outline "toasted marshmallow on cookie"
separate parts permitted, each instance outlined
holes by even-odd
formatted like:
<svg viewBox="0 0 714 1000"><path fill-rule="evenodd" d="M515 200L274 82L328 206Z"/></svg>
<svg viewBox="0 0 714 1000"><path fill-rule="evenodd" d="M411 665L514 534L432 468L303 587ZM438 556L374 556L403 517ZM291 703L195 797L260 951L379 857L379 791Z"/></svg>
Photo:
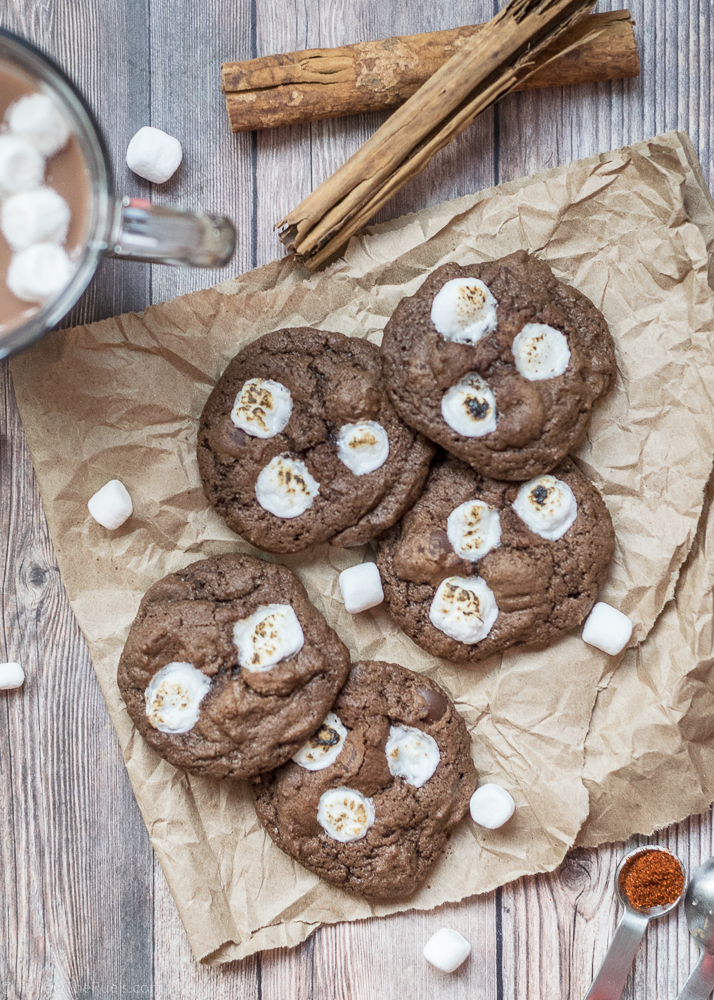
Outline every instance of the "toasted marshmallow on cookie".
<svg viewBox="0 0 714 1000"><path fill-rule="evenodd" d="M292 758L294 762L309 771L316 771L324 769L334 762L341 752L348 731L337 715L333 712L329 712L320 728L303 746Z"/></svg>
<svg viewBox="0 0 714 1000"><path fill-rule="evenodd" d="M49 95L37 93L21 97L8 111L7 120L11 132L33 146L45 157L51 157L64 147L69 139L70 131L69 125L57 104Z"/></svg>
<svg viewBox="0 0 714 1000"><path fill-rule="evenodd" d="M459 557L475 562L500 545L501 539L500 513L481 500L471 500L461 504L451 512L447 520L447 536L452 547Z"/></svg>
<svg viewBox="0 0 714 1000"><path fill-rule="evenodd" d="M251 436L263 439L271 438L282 432L288 424L293 408L291 392L279 382L269 379L254 378L245 382L235 400L231 415L233 424Z"/></svg>
<svg viewBox="0 0 714 1000"><path fill-rule="evenodd" d="M338 434L338 456L341 462L357 476L369 474L382 466L387 460L389 453L389 441L387 433L378 422L371 420L364 420L357 423L343 425Z"/></svg>
<svg viewBox="0 0 714 1000"><path fill-rule="evenodd" d="M563 374L567 369L570 359L570 350L567 339L563 333L548 325L539 323L527 323L513 340L512 350L518 372L529 381L538 381L553 378Z"/></svg>
<svg viewBox="0 0 714 1000"><path fill-rule="evenodd" d="M442 417L452 430L465 437L481 437L495 430L497 424L495 396L485 381L477 373L469 373L458 383L447 391L442 398L441 407Z"/></svg>
<svg viewBox="0 0 714 1000"><path fill-rule="evenodd" d="M522 485L512 506L515 512L533 532L548 540L554 541L560 539L573 524L577 516L577 502L571 488L564 482L551 475L541 475Z"/></svg>
<svg viewBox="0 0 714 1000"><path fill-rule="evenodd" d="M497 322L497 301L484 283L476 278L457 278L446 282L434 298L431 310L431 320L437 330L445 339L458 343L474 345L483 337L495 329Z"/></svg>
<svg viewBox="0 0 714 1000"><path fill-rule="evenodd" d="M210 688L212 680L190 663L175 661L168 664L156 673L145 690L146 714L152 726L161 732L170 733L184 733L190 731L198 721L200 705Z"/></svg>
<svg viewBox="0 0 714 1000"><path fill-rule="evenodd" d="M498 607L493 593L481 576L459 577L447 577L439 586L430 606L429 619L435 627L450 637L465 644L474 644L484 639L490 632L498 616Z"/></svg>
<svg viewBox="0 0 714 1000"><path fill-rule="evenodd" d="M342 843L354 842L363 838L374 823L375 813L373 800L358 791L345 787L333 788L323 793L319 801L317 816L318 822L331 838Z"/></svg>
<svg viewBox="0 0 714 1000"><path fill-rule="evenodd" d="M414 787L420 788L432 777L440 761L440 753L438 745L432 737L418 728L398 725L391 725L385 748L385 752L390 773L394 776L402 778Z"/></svg>
<svg viewBox="0 0 714 1000"><path fill-rule="evenodd" d="M293 459L287 454L282 454L275 457L260 473L256 481L255 492L259 505L277 517L292 518L299 516L312 506L314 498L319 493L319 484L310 474L305 463L298 459Z"/></svg>
<svg viewBox="0 0 714 1000"><path fill-rule="evenodd" d="M291 605L271 604L259 607L252 615L235 623L233 629L233 641L238 650L238 661L241 667L252 672L266 672L280 662L296 655L304 645L304 634L299 620Z"/></svg>

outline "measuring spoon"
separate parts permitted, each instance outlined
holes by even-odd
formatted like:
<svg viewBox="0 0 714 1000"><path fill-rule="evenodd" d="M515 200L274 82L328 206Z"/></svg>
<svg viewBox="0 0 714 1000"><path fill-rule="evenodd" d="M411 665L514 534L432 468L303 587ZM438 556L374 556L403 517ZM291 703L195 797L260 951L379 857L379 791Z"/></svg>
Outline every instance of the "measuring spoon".
<svg viewBox="0 0 714 1000"><path fill-rule="evenodd" d="M690 934L702 950L699 962L688 979L679 995L677 1000L705 1000L714 988L714 858L710 858L696 870L688 886L685 898L685 912Z"/></svg>
<svg viewBox="0 0 714 1000"><path fill-rule="evenodd" d="M636 856L653 851L658 851L673 857L682 868L680 860L664 848L651 845L634 849L622 858L616 870L614 878L616 893L624 908L623 913L610 946L600 969L587 995L585 1000L618 1000L621 996L637 950L650 920L670 912L680 901L681 895L673 902L665 906L656 906L640 910L633 907L620 889L620 875L624 867Z"/></svg>

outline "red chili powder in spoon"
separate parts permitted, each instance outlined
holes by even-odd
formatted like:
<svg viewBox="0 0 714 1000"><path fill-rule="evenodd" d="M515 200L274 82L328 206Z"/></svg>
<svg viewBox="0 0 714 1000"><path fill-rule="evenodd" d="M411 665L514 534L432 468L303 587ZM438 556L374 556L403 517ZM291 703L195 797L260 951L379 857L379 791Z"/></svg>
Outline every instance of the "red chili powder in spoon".
<svg viewBox="0 0 714 1000"><path fill-rule="evenodd" d="M684 877L680 864L674 856L667 852L656 850L645 850L631 859L624 867L619 876L619 888L634 908L641 910L673 903L678 899L684 888Z"/></svg>

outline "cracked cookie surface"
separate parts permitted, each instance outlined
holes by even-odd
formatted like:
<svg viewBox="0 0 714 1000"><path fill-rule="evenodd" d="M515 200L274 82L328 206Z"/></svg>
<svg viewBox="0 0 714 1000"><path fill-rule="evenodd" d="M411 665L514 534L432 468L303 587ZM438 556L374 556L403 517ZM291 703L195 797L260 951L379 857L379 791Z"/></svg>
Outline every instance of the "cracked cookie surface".
<svg viewBox="0 0 714 1000"><path fill-rule="evenodd" d="M357 894L375 898L396 898L410 896L427 877L440 856L452 829L467 814L469 801L478 781L470 751L471 741L466 726L447 693L429 678L394 664L377 661L356 662L332 709L347 731L340 754L326 768L310 771L292 761L272 773L253 779L257 813L270 836L280 848L323 879ZM371 803L374 820L361 838L345 844L331 837L317 820L319 803L327 791L344 788L352 790ZM418 730L436 743L440 760L431 775L419 788L391 772L386 750L392 727Z"/></svg>
<svg viewBox="0 0 714 1000"><path fill-rule="evenodd" d="M132 720L145 740L172 765L202 776L244 778L271 769L288 760L321 725L349 671L349 651L308 598L304 587L289 568L244 555L229 554L202 560L157 582L145 593L119 662L118 684ZM291 606L301 626L305 642L296 654L259 673L238 666L239 651L233 639L233 626L267 605ZM153 677L171 662L189 663L210 679L210 689L201 702L196 724L189 732L163 732L154 727L147 716L145 692Z"/></svg>

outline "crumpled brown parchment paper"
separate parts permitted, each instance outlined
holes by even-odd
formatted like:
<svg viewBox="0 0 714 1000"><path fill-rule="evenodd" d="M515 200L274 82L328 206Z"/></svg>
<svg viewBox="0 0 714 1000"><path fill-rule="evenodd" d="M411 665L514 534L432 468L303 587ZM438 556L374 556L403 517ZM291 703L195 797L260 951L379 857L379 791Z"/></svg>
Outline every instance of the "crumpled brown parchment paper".
<svg viewBox="0 0 714 1000"><path fill-rule="evenodd" d="M296 944L323 923L436 905L485 891L522 875L554 869L577 839L592 844L652 829L707 807L714 796L714 695L711 684L713 568L705 560L714 538L705 498L714 448L714 298L706 278L714 215L687 137L673 133L430 209L373 229L351 243L345 259L313 277L286 259L213 288L135 313L56 334L11 362L15 388L64 584L90 650L142 812L197 958L216 964L266 948ZM273 847L255 818L247 785L187 777L158 758L134 731L115 685L117 659L144 589L164 574L213 553L251 549L224 526L203 498L194 452L197 418L215 380L230 358L251 339L282 326L313 325L379 341L386 320L401 297L412 293L433 268L451 259L466 263L499 257L523 247L546 259L559 277L583 290L603 311L615 336L619 370L617 388L599 409L577 460L601 489L613 517L618 539L613 571L602 595L635 621L634 641L619 665L570 634L545 652L504 655L474 668L457 667L426 655L392 624L381 607L353 618L344 611L336 583L339 570L368 556L364 550L338 551L325 546L285 560L303 579L312 599L358 657L385 658L430 674L452 693L472 732L474 757L483 779L505 783L518 803L515 819L500 831L486 831L464 821L428 884L404 904L369 904L322 883ZM110 534L87 517L86 500L109 478L121 478L133 495L135 514L122 528Z"/></svg>

